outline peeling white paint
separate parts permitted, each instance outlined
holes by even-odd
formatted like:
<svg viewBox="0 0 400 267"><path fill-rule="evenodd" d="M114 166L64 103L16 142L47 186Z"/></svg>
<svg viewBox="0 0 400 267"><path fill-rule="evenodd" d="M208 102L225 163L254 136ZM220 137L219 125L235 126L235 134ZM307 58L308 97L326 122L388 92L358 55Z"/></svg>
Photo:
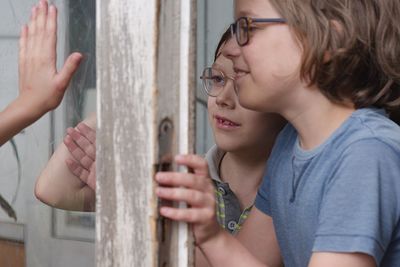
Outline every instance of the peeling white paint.
<svg viewBox="0 0 400 267"><path fill-rule="evenodd" d="M105 173L98 173L99 177L98 187L100 194L98 198L97 230L109 232L97 233L97 266L154 266L153 246L151 238L146 238L152 236L150 226L145 215L152 197L152 183L148 181L152 174L152 166L154 157L153 124L154 119L153 106L154 97L153 92L155 80L155 63L156 47L155 43L156 1L140 0L131 1L111 0L107 2L97 0L97 12L98 22L97 26L98 40L104 40L98 46L98 85L100 90L98 101L98 128L101 136L109 138L106 144L100 144L100 148L108 151L113 155L101 155L107 169L101 168ZM102 200L111 198L116 203L107 203ZM104 176L112 173L112 177Z"/></svg>
<svg viewBox="0 0 400 267"><path fill-rule="evenodd" d="M189 93L190 91L188 87L189 83L189 71L190 69L189 62L191 28L191 1L185 0L181 0L181 7L180 38L180 79L179 102L180 107L179 140L179 154L189 154L189 98L190 100ZM181 222L178 225L178 267L184 267L188 266L189 260L189 249L187 245L189 238L189 228L187 223ZM187 204L180 202L178 207L184 208Z"/></svg>
<svg viewBox="0 0 400 267"><path fill-rule="evenodd" d="M98 127L101 140L99 155L104 165L99 167L97 190L99 191L97 206L98 214L97 218L97 266L154 266L157 257L155 249L154 230L155 205L153 197L153 165L157 159L155 139L158 129L156 123L160 116L170 116L170 113L160 115L159 109L161 105L172 105L164 99L159 104L160 91L155 92L160 81L156 81L156 75L169 78L168 87L163 88L163 93L174 94L179 90L179 106L175 107L173 115L180 118L177 134L179 153L189 153L189 133L187 128L189 117L189 53L191 10L191 1L182 0L173 11L174 15L164 14L169 22L179 21L179 29L174 25L167 29L176 31L179 35L178 44L181 50L164 51L163 58L158 54L156 37L160 37L155 31L159 22L157 16L158 0L111 0L107 2L97 0L98 18L97 37L101 42L98 46ZM188 228L186 224L181 224L179 232L181 242L179 246L179 267L188 266ZM165 61L166 66L171 57L179 60L179 69L173 70L175 77L168 76L169 69L164 76L157 72L159 63ZM160 2L163 5L171 7L171 2ZM162 42L171 41L173 37L168 37Z"/></svg>

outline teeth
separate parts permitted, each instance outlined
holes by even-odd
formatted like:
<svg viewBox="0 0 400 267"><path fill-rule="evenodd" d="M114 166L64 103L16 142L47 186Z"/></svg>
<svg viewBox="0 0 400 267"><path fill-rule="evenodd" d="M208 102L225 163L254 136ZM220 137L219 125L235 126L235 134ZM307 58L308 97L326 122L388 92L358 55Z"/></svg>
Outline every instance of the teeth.
<svg viewBox="0 0 400 267"><path fill-rule="evenodd" d="M229 126L234 126L237 125L229 121L221 119L218 119L218 122L224 125Z"/></svg>

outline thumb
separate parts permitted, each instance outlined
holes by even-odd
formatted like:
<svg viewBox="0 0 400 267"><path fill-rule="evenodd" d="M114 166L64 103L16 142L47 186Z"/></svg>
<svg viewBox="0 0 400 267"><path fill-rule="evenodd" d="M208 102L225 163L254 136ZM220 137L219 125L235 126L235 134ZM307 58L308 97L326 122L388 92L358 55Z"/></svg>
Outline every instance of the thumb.
<svg viewBox="0 0 400 267"><path fill-rule="evenodd" d="M63 91L67 88L69 83L72 78L73 75L77 70L81 62L83 57L81 53L75 52L68 57L64 65L57 75L56 80L57 88L59 88L63 90Z"/></svg>

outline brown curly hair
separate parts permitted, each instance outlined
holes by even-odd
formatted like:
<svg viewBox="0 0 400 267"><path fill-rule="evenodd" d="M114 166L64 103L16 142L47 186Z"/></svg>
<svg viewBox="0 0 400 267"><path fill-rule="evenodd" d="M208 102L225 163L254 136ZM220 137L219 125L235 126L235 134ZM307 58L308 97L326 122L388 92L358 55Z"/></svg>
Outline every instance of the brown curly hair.
<svg viewBox="0 0 400 267"><path fill-rule="evenodd" d="M311 85L316 85L332 101L340 103L351 101L358 108L373 106L385 109L389 112L399 110L400 102L400 0L271 0L272 4L285 19L297 37L304 50L301 68L301 77Z"/></svg>

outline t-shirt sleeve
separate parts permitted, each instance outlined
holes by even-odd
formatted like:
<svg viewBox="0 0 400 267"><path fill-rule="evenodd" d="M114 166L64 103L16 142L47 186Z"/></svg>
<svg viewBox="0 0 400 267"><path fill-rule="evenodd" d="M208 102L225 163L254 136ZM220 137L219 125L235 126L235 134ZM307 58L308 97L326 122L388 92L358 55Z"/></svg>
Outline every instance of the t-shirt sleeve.
<svg viewBox="0 0 400 267"><path fill-rule="evenodd" d="M315 236L315 240L313 248L313 252L359 252L373 256L378 264L381 260L390 242L399 218L400 154L387 144L375 139L368 139L359 141L349 146L338 161L337 167L331 180L327 183L320 210L318 227Z"/></svg>

